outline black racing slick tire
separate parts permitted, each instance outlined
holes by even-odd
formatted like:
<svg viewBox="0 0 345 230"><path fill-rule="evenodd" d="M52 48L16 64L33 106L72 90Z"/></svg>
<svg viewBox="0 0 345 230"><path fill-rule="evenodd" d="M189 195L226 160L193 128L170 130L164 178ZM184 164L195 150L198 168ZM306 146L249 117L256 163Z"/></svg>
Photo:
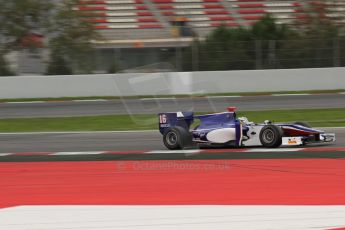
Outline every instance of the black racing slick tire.
<svg viewBox="0 0 345 230"><path fill-rule="evenodd" d="M268 125L261 129L261 130L259 135L261 144L265 147L271 148L275 148L279 147L282 143L283 130L279 127L274 125Z"/></svg>
<svg viewBox="0 0 345 230"><path fill-rule="evenodd" d="M186 146L191 145L192 141L192 137L190 133L185 129L179 126L168 129L163 135L163 142L166 147L171 150L177 150L184 149Z"/></svg>
<svg viewBox="0 0 345 230"><path fill-rule="evenodd" d="M298 125L300 125L308 128L312 128L312 127L308 122L298 121L293 124Z"/></svg>

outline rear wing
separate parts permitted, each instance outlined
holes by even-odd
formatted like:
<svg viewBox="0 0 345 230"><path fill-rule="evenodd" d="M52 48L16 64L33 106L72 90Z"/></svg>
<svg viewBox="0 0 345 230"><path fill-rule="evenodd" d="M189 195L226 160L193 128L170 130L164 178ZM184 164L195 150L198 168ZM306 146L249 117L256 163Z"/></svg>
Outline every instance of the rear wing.
<svg viewBox="0 0 345 230"><path fill-rule="evenodd" d="M183 128L187 130L188 131L190 127L190 126L193 122L194 118L194 113L192 112L169 112L165 113L160 113L158 114L159 130L162 135L165 131L170 128L178 126Z"/></svg>

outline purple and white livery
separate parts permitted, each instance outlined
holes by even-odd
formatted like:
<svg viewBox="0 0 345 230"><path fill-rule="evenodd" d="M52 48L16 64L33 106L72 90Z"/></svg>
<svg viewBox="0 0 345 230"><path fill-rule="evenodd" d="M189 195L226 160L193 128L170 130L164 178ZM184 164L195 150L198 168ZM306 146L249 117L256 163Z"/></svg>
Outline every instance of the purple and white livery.
<svg viewBox="0 0 345 230"><path fill-rule="evenodd" d="M312 128L308 123L302 122L296 122L292 124L284 123L273 123L267 120L264 123L258 124L251 122L245 117L236 117L236 107L229 107L227 112L218 113L195 116L193 112L171 112L159 114L159 130L163 137L163 142L166 147L171 150L182 149L194 144L214 146L233 147L260 146L275 148L282 145L287 146L299 146L311 143L323 143L335 141L335 134L329 133ZM191 126L195 119L200 120L200 124L191 130Z"/></svg>

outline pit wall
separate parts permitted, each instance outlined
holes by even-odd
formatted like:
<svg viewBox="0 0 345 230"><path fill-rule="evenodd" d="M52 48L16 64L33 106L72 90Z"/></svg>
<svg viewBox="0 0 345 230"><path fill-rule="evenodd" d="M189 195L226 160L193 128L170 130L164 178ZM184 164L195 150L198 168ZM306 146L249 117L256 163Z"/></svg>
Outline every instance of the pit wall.
<svg viewBox="0 0 345 230"><path fill-rule="evenodd" d="M0 77L0 98L26 98L67 97L113 96L157 95L170 95L202 93L200 94L219 93L258 92L289 91L322 90L345 89L345 68L319 68L317 69L292 69L270 70L228 71L200 72L180 72L158 73L122 74L73 75L71 76L29 76L7 77Z"/></svg>

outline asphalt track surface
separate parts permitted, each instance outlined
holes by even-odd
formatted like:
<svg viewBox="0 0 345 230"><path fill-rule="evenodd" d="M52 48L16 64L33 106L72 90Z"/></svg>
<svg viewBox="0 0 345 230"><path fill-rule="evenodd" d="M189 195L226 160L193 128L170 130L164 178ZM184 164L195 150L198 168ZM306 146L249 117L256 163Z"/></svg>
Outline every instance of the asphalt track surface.
<svg viewBox="0 0 345 230"><path fill-rule="evenodd" d="M0 153L21 152L69 152L92 151L143 151L166 150L162 142L162 135L157 131L130 131L126 132L99 132L53 133L24 133L10 134L6 133L0 134ZM335 143L318 145L318 147L345 147L345 128L324 128L325 131L335 133L337 139Z"/></svg>
<svg viewBox="0 0 345 230"><path fill-rule="evenodd" d="M117 114L152 114L169 111L188 111L211 112L220 112L229 106L236 106L241 111L247 111L279 109L302 109L325 108L341 108L345 107L345 94L322 94L318 95L302 95L268 96L221 97L199 98L195 97L175 99L168 98L146 99L130 99L102 101L78 101L22 103L0 103L0 118L13 118L36 117L55 117L78 116L112 115Z"/></svg>

